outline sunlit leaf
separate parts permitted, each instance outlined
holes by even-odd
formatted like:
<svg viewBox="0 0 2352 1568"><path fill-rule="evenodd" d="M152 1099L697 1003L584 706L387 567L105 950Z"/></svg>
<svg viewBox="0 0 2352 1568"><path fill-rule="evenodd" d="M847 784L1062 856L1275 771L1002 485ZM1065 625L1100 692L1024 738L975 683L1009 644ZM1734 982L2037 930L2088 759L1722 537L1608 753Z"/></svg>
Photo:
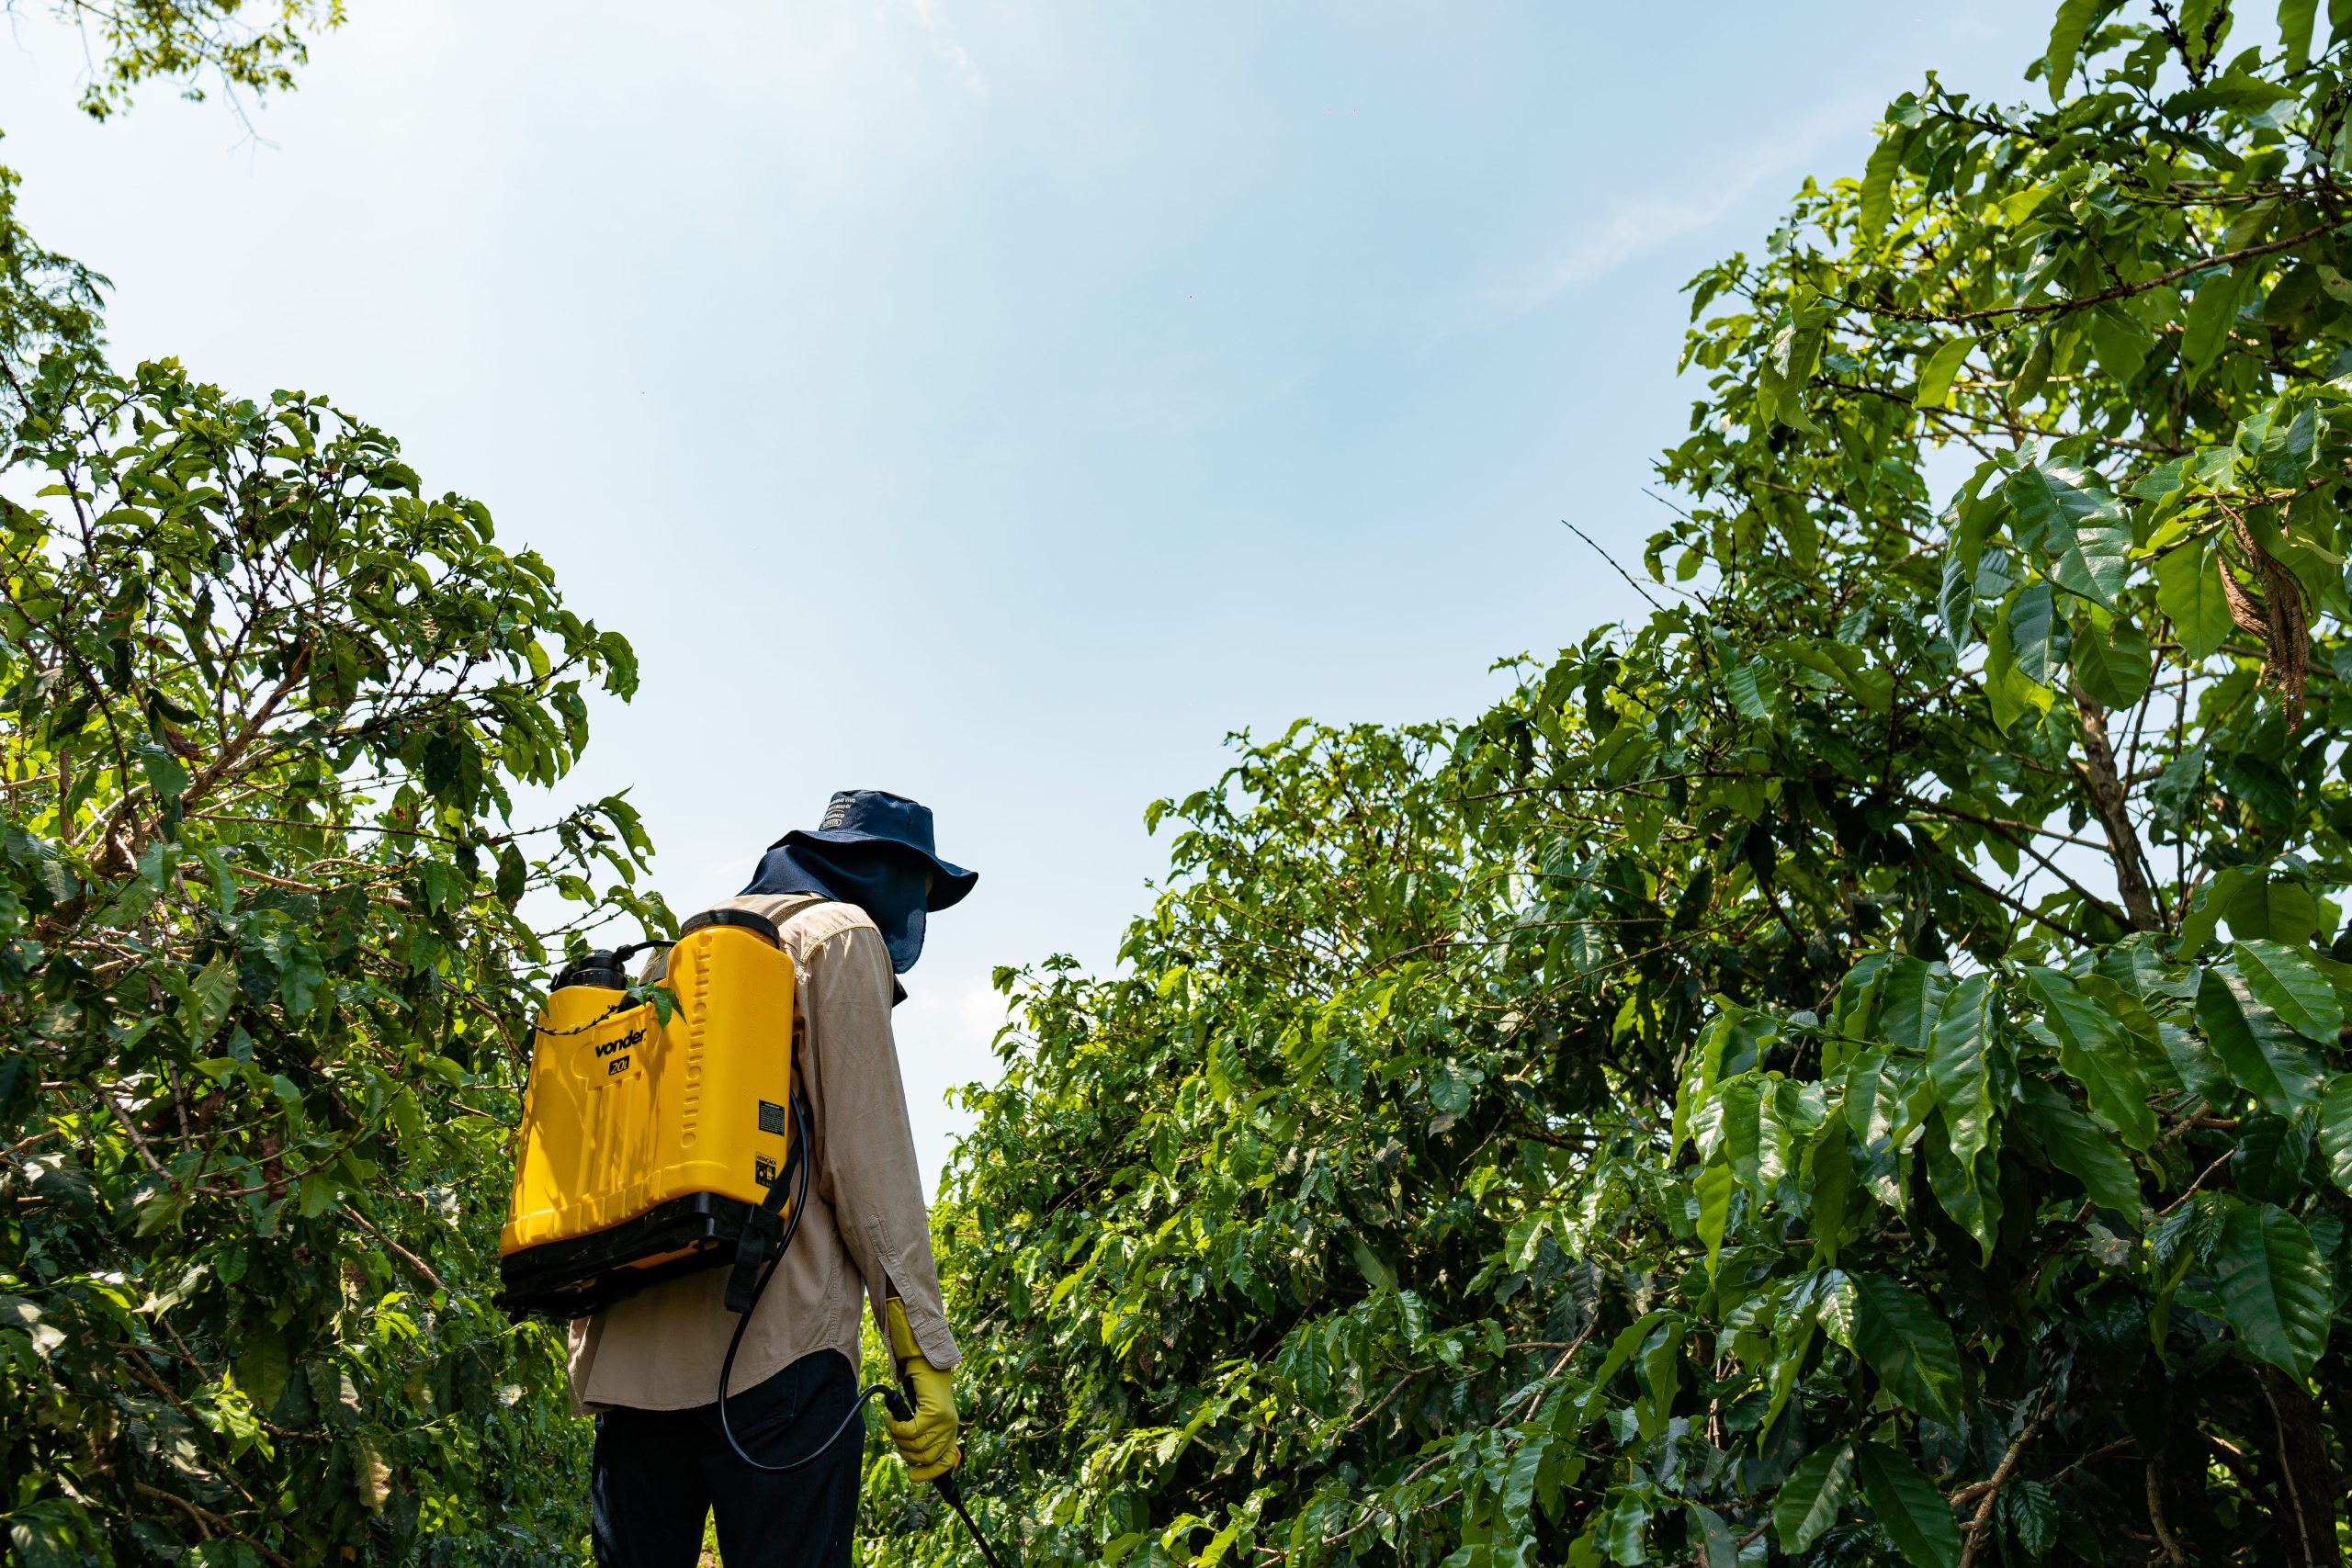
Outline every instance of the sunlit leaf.
<svg viewBox="0 0 2352 1568"><path fill-rule="evenodd" d="M2235 1083L2255 1095L2268 1111L2287 1115L2315 1101L2323 1079L2320 1064L2295 1032L2282 1021L2275 1010L2256 998L2247 981L2227 964L2206 970L2195 1000L2198 1025Z"/></svg>

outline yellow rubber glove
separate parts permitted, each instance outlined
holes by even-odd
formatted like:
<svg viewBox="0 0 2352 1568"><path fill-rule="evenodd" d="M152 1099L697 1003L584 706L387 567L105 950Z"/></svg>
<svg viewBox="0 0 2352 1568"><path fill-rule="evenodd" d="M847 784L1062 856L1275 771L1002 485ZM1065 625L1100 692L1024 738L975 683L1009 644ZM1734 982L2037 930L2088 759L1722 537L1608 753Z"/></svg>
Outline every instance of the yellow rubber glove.
<svg viewBox="0 0 2352 1568"><path fill-rule="evenodd" d="M961 1462L958 1420L954 1402L951 1373L935 1369L923 1358L911 1334L900 1298L888 1297L886 1311L892 1353L900 1375L912 1382L914 1409L911 1419L902 1422L885 1416L884 1424L910 1471L910 1480L922 1484L954 1471Z"/></svg>

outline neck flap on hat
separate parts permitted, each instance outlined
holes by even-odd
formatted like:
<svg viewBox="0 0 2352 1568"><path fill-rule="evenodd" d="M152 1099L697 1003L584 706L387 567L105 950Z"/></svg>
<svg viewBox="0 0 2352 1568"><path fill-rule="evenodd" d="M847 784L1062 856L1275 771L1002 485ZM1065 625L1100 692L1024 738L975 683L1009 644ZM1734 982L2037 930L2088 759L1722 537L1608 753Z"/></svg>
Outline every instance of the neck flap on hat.
<svg viewBox="0 0 2352 1568"><path fill-rule="evenodd" d="M810 893L858 907L872 919L881 933L895 973L911 970L920 957L925 935L928 874L913 856L850 846L825 846L802 842L775 846L764 854L744 895Z"/></svg>

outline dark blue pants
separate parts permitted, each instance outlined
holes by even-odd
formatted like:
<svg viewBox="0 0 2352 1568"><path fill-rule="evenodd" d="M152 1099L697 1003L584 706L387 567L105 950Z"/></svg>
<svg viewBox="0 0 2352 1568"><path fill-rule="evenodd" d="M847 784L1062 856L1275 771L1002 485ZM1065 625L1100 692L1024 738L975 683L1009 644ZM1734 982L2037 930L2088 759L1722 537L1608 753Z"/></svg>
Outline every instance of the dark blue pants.
<svg viewBox="0 0 2352 1568"><path fill-rule="evenodd" d="M714 1404L673 1411L611 1409L597 1416L592 1478L593 1534L598 1568L695 1568L707 1515L715 1512L717 1539L725 1568L846 1568L850 1564L864 1443L862 1431L846 1431L821 1459L783 1475L763 1474L744 1466L728 1447ZM810 1451L848 1413L856 1392L854 1368L838 1352L826 1349L803 1358L756 1386L729 1397L731 1429L747 1453L764 1463L786 1462Z"/></svg>

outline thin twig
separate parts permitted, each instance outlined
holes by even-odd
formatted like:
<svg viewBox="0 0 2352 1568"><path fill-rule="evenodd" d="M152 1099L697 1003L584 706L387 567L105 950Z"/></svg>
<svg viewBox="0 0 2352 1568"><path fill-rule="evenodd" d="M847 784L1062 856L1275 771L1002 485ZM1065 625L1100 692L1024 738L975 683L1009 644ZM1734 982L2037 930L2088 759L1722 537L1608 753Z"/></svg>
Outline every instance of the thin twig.
<svg viewBox="0 0 2352 1568"><path fill-rule="evenodd" d="M1543 1382L1547 1383L1560 1375L1575 1354L1586 1342L1598 1325L1600 1314L1596 1311L1590 1323L1563 1350L1560 1356L1545 1374ZM1546 1391L1539 1387L1521 1413L1520 1420L1524 1421L1531 1416Z"/></svg>
<svg viewBox="0 0 2352 1568"><path fill-rule="evenodd" d="M216 1531L248 1545L279 1568L297 1568L292 1561L253 1538L234 1529L224 1517L184 1498L142 1482L133 1482L133 1488L139 1495L171 1504L186 1511L202 1532Z"/></svg>
<svg viewBox="0 0 2352 1568"><path fill-rule="evenodd" d="M1967 1538L1958 1568L1973 1568L1984 1539L1984 1532L1997 1497L2012 1473L2025 1449L2051 1417L2051 1410L2046 1407L2030 1421L2010 1446L1986 1484L1980 1502L1968 1528Z"/></svg>
<svg viewBox="0 0 2352 1568"><path fill-rule="evenodd" d="M2206 1180L2233 1157L2234 1150L2223 1154L2203 1169L2182 1193L2158 1212L2159 1217L2169 1213L2199 1190ZM2193 1121L2188 1124L2197 1124Z"/></svg>
<svg viewBox="0 0 2352 1568"><path fill-rule="evenodd" d="M2151 1457L2144 1465L2146 1499L2150 1522L2167 1562L2175 1568L2185 1568L2189 1560L2177 1539L2169 1529L2163 1507L2160 1471L2156 1461Z"/></svg>
<svg viewBox="0 0 2352 1568"><path fill-rule="evenodd" d="M177 1187L167 1170L159 1163L143 1136L132 1123L110 1093L101 1091L98 1097L128 1135L135 1149L148 1168L169 1186Z"/></svg>
<svg viewBox="0 0 2352 1568"><path fill-rule="evenodd" d="M341 1205L345 1213L368 1234L405 1262L437 1292L447 1294L447 1287L439 1276L421 1258L403 1246L384 1234L346 1201Z"/></svg>
<svg viewBox="0 0 2352 1568"><path fill-rule="evenodd" d="M1563 525L1567 526L1590 547L1656 610L1663 611L1664 607L1604 549L1579 527L1563 518Z"/></svg>

